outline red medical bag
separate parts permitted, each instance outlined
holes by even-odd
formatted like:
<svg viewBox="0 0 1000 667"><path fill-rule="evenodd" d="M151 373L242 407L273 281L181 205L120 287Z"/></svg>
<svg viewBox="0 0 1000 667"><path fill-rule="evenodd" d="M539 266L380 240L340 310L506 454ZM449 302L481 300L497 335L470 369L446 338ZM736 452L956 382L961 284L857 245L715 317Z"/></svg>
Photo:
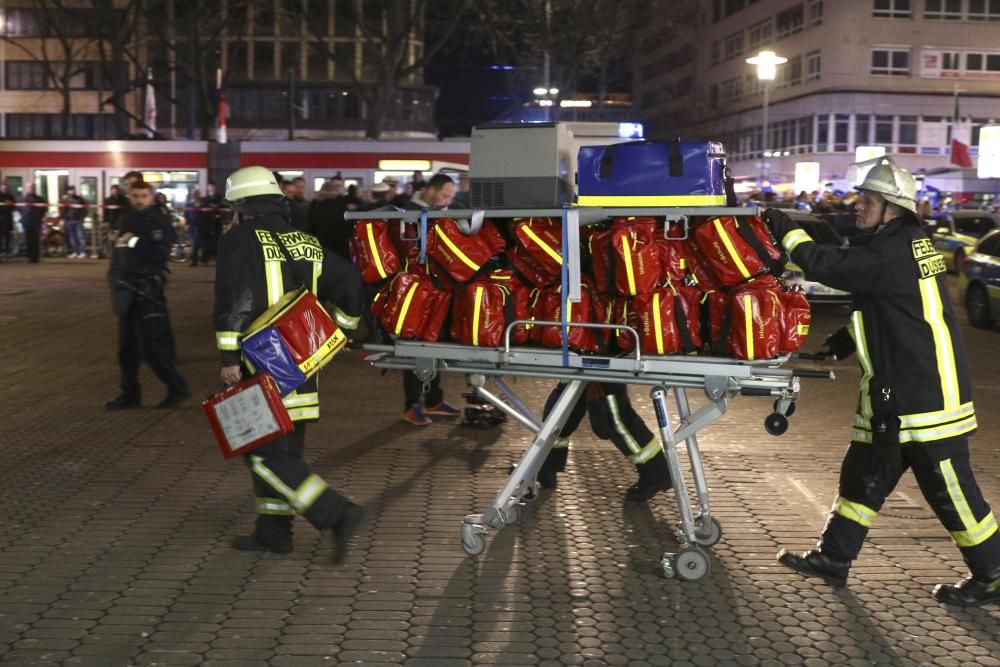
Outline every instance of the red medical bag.
<svg viewBox="0 0 1000 667"><path fill-rule="evenodd" d="M388 222L384 220L359 220L355 226L352 246L355 262L361 273L365 284L376 284L398 273L402 265L400 253L392 237Z"/></svg>
<svg viewBox="0 0 1000 667"><path fill-rule="evenodd" d="M508 270L505 277L492 274L489 278L482 278L456 290L454 298L451 334L455 341L467 345L490 347L498 347L503 344L506 328L512 321L530 319L527 289ZM524 343L527 339L527 331L523 325L518 325L511 333L511 343Z"/></svg>
<svg viewBox="0 0 1000 667"><path fill-rule="evenodd" d="M732 287L748 281L768 271L779 274L782 270L782 253L774 243L763 221L755 217L739 218L725 216L700 220L693 226L693 239L713 275L724 287Z"/></svg>
<svg viewBox="0 0 1000 667"><path fill-rule="evenodd" d="M457 282L466 282L472 279L488 260L497 253L495 236L491 235L489 239L481 232L465 235L454 219L440 218L433 222L427 234L427 254Z"/></svg>
<svg viewBox="0 0 1000 667"><path fill-rule="evenodd" d="M532 295L532 309L533 319L546 321L561 322L563 299L560 285L552 288L536 289ZM567 327L567 344L570 348L581 351L595 352L599 349L591 328ZM564 299L567 310L567 323L591 323L591 301L589 291L585 289L581 291L581 301L576 304ZM531 330L531 340L546 347L562 347L561 326L547 325L534 325Z"/></svg>
<svg viewBox="0 0 1000 667"><path fill-rule="evenodd" d="M651 218L617 218L609 230L591 235L589 241L595 281L599 292L629 296L651 292L662 279L661 252L656 239L655 220Z"/></svg>
<svg viewBox="0 0 1000 667"><path fill-rule="evenodd" d="M561 221L553 218L529 218L519 220L514 223L514 234L516 242L547 274L560 276L562 264L562 236Z"/></svg>
<svg viewBox="0 0 1000 667"><path fill-rule="evenodd" d="M210 424L224 458L229 459L248 452L264 444L291 432L294 426L282 401L277 383L270 374L261 373L225 389L202 403L202 409Z"/></svg>
<svg viewBox="0 0 1000 667"><path fill-rule="evenodd" d="M548 287L560 282L561 278L561 271L550 271L535 260L524 248L515 245L507 250L506 256L511 266L527 281L536 287L541 288Z"/></svg>
<svg viewBox="0 0 1000 667"><path fill-rule="evenodd" d="M448 301L451 295L447 292L437 289L426 274L418 270L414 270L399 274L381 290L372 307L372 312L377 316L382 327L390 333L405 339L415 339L436 341L447 314Z"/></svg>
<svg viewBox="0 0 1000 667"><path fill-rule="evenodd" d="M695 352L702 346L699 332L697 302L696 290L685 288L685 294L672 287L658 288L649 294L640 295L631 300L639 325L639 332L642 351L650 354L663 355Z"/></svg>
<svg viewBox="0 0 1000 667"><path fill-rule="evenodd" d="M786 354L794 352L801 348L809 332L811 320L811 308L801 288L796 286L791 288L786 287L779 292L783 308L782 319L782 334L779 349L781 354Z"/></svg>
<svg viewBox="0 0 1000 667"><path fill-rule="evenodd" d="M767 276L732 291L729 300L731 323L729 336L730 350L733 357L746 360L771 359L778 357L781 352L783 329L782 300L780 294L780 286L773 277Z"/></svg>

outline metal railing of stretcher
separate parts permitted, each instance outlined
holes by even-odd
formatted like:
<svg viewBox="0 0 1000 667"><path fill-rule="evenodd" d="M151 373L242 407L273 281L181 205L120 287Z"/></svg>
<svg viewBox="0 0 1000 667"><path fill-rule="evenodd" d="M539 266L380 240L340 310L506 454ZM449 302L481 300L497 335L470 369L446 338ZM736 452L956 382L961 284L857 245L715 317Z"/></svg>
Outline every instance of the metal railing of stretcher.
<svg viewBox="0 0 1000 667"><path fill-rule="evenodd" d="M477 395L532 432L533 439L490 506L483 513L465 516L461 529L461 545L470 556L484 552L488 527L498 530L519 520L523 505L537 498L537 474L570 414L589 382L649 386L660 438L673 482L679 517L676 534L679 550L662 556L661 565L664 575L690 581L701 579L708 573L710 561L704 548L718 543L722 535L721 525L711 513L708 488L696 433L720 419L736 395L773 397L775 410L765 419L765 429L776 436L787 430L787 417L793 413L802 377L833 378L831 371L783 368L789 357L756 361L700 356L653 356L641 354L637 331L621 324L569 323L563 307L561 322L521 321L507 323L503 347L491 348L396 339L392 345L366 345L367 359L375 368L413 371L426 384L440 372L463 373ZM686 238L688 216L755 215L757 208L589 208L476 211L374 211L346 214L347 220L386 219L418 224L421 249L425 247L428 219L446 217L454 219L494 218L561 217L563 222L563 284L571 302L580 300L579 227L615 217L653 216L683 223ZM566 331L570 327L625 330L637 338L634 353L612 357L578 353L568 349ZM546 419L539 419L502 378L507 377L532 377L564 381L567 385ZM513 327L524 324L562 326L563 349L511 346ZM680 441L685 443L698 506L695 514L677 449ZM709 402L692 413L687 389L702 389ZM674 426L665 396L672 387L678 414ZM499 389L499 395L486 388L488 379Z"/></svg>

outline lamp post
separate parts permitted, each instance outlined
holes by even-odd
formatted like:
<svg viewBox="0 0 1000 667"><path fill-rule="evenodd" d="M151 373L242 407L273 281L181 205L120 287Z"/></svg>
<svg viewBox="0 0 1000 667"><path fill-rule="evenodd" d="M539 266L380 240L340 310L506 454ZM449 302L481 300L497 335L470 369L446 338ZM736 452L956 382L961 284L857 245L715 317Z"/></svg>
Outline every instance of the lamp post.
<svg viewBox="0 0 1000 667"><path fill-rule="evenodd" d="M746 59L747 63L756 66L758 79L762 84L763 101L762 108L763 121L762 144L762 156L760 173L761 187L768 174L766 158L770 156L767 149L768 137L768 117L769 91L768 82L775 80L777 66L788 62L788 59L777 55L774 51L764 50L756 56Z"/></svg>
<svg viewBox="0 0 1000 667"><path fill-rule="evenodd" d="M555 100L559 93L559 89L547 85L536 87L533 91L536 99L536 103L541 107L546 108L546 117L550 122L553 117L553 108L555 104Z"/></svg>

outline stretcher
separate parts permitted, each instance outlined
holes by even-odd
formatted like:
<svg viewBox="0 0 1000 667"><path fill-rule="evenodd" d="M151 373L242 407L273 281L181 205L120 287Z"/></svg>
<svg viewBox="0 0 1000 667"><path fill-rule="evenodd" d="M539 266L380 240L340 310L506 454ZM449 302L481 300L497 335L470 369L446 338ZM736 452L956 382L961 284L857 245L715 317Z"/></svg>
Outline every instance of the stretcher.
<svg viewBox="0 0 1000 667"><path fill-rule="evenodd" d="M556 438L588 383L593 382L648 386L659 435L674 486L679 518L676 533L679 549L661 556L663 575L693 582L706 576L711 562L705 549L719 542L723 528L711 512L708 487L696 434L720 419L736 395L773 398L773 411L765 420L765 430L776 436L785 431L799 394L801 377L832 378L832 372L785 368L788 356L768 360L744 361L719 357L642 355L637 344L630 355L610 357L582 354L569 350L511 346L512 329L527 320L508 322L502 347L492 348L396 339L391 345L364 345L368 362L376 368L411 371L426 384L441 372L464 374L476 394L535 435L492 503L482 513L465 516L461 529L461 544L468 555L478 555L485 550L487 529L499 530L518 521L525 504L537 498L536 477ZM485 213L490 217L562 216L564 225L563 277L572 301L574 284L579 295L579 260L573 261L574 235L585 220L625 215L654 215L663 217L666 210L632 208L603 210L579 209L574 217L565 210L498 211ZM544 421L534 414L504 378L530 377L564 381L567 386ZM468 211L379 213L347 214L348 219L406 219L420 224L424 240L428 216L460 218L474 214ZM688 211L671 209L667 217L679 220L688 215L744 215L756 213L751 209L699 208ZM533 325L627 330L639 340L636 330L620 325L535 321ZM695 507L691 500L677 445L684 442L694 484ZM687 396L690 389L702 390L709 401L694 412ZM677 413L673 419L667 401L668 390L673 390Z"/></svg>

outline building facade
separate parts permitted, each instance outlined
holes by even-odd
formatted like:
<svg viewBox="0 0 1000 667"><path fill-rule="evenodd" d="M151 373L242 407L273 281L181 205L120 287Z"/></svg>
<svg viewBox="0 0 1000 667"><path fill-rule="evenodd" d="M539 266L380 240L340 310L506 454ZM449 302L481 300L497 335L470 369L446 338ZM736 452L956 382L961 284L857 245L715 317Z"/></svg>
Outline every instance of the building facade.
<svg viewBox="0 0 1000 667"><path fill-rule="evenodd" d="M949 148L955 111L969 125L974 156L980 126L1000 119L1000 1L982 0L684 0L670 4L676 9L653 15L678 17L658 28L655 18L637 42L634 97L650 136L710 137L724 141L735 176L751 179L791 183L797 162L819 161L823 180L844 179L859 146L880 146L911 171L926 171L949 166ZM777 68L776 79L767 83L766 128L763 82L746 59L766 49L789 60Z"/></svg>
<svg viewBox="0 0 1000 667"><path fill-rule="evenodd" d="M377 83L386 52L380 45L390 29L381 13L383 3L357 3L353 0L147 0L0 0L0 139L120 139L154 134L145 121L147 73L151 73L155 96L155 137L160 138L212 139L219 110L219 80L228 105L228 135L230 139L327 139L365 136L370 92ZM416 65L423 55L422 20L419 16L401 38L395 25L391 36L405 44L401 67L413 66L386 102L384 138L427 138L436 136L433 119L437 89L424 84L423 68ZM411 3L401 2L397 14L407 19ZM356 7L378 11L358 17ZM109 102L114 90L117 104Z"/></svg>

